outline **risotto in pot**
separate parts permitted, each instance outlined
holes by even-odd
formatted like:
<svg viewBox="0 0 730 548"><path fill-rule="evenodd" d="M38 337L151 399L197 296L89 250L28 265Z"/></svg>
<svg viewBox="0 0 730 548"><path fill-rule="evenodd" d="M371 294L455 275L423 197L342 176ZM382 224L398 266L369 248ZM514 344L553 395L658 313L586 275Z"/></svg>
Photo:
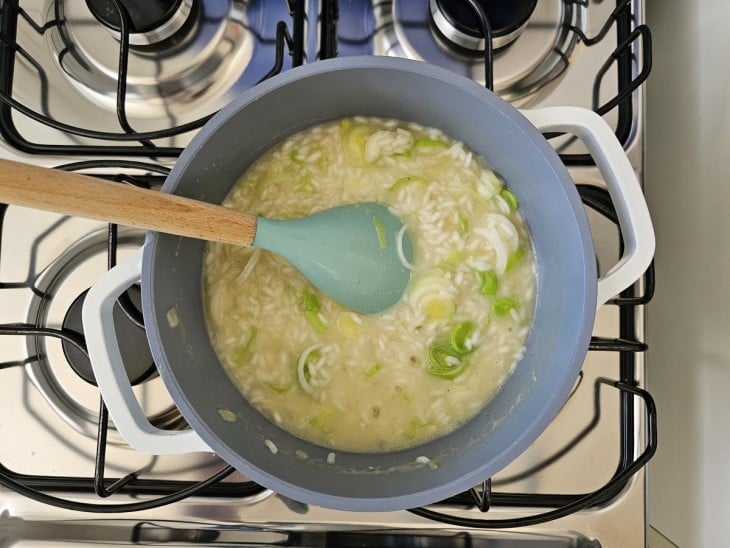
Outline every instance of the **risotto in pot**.
<svg viewBox="0 0 730 548"><path fill-rule="evenodd" d="M372 316L358 315L325 296L283 259L265 250L210 243L204 261L204 299L211 340L230 377L253 406L278 425L300 437L333 449L367 452L395 450L417 445L452 431L479 412L500 388L521 356L532 319L536 288L536 275L530 239L516 198L478 155L435 129L395 120L357 118L322 124L290 137L263 156L243 176L224 201L226 206L276 219L296 218L342 204L375 201L387 204L405 223L415 249L412 265L399 249L401 259L413 272L403 299L385 312ZM381 245L399 245L403 234L386 234L373 217Z"/></svg>

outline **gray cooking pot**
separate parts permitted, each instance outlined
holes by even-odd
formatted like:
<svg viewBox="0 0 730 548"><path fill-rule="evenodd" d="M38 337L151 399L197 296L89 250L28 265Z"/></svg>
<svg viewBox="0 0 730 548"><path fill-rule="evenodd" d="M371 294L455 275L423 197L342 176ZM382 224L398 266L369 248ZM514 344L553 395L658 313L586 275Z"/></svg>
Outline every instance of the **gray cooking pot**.
<svg viewBox="0 0 730 548"><path fill-rule="evenodd" d="M538 289L534 319L523 358L496 397L475 417L453 433L411 449L372 455L337 451L334 463L328 462L329 449L299 439L269 421L246 401L229 379L211 345L204 319L201 284L205 242L150 232L141 253L106 274L90 291L82 315L96 378L118 431L134 448L157 454L212 450L254 481L296 500L337 509L381 511L425 505L467 489L498 472L533 442L558 412L575 381L588 348L597 306L635 281L646 270L654 251L653 233L646 205L631 166L608 126L594 113L578 108L554 108L521 113L471 80L425 63L392 58L366 57L334 59L292 69L247 91L208 122L182 154L163 187L163 191L219 204L243 172L270 147L297 131L325 121L358 115L398 118L439 128L479 153L504 179L518 198L532 236L538 271ZM146 334L162 379L192 430L177 432L160 431L148 423L125 378L110 313L116 296L141 276ZM535 126L545 130L573 132L584 140L606 180L618 212L627 251L613 270L597 283L596 262L587 220L576 189L563 164Z"/></svg>

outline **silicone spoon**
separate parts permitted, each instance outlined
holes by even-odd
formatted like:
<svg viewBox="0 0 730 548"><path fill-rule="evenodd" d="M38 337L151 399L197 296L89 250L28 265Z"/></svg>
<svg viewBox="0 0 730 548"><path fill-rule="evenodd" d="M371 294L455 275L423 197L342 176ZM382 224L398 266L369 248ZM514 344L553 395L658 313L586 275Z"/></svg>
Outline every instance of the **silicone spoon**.
<svg viewBox="0 0 730 548"><path fill-rule="evenodd" d="M340 206L294 220L273 220L180 196L108 181L75 173L39 167L0 159L0 202L25 206L182 236L243 246L255 246L275 252L285 258L328 296L356 312L374 314L389 308L400 299L410 278L410 272L399 257L396 239L404 223L381 203L364 203ZM412 243L405 233L402 237L402 250L405 258L410 261L412 257Z"/></svg>

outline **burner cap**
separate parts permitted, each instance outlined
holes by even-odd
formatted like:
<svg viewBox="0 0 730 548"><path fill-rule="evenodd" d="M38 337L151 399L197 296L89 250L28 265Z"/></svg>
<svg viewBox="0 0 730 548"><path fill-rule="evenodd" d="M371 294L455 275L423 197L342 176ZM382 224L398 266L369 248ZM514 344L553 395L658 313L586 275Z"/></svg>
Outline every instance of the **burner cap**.
<svg viewBox="0 0 730 548"><path fill-rule="evenodd" d="M431 18L438 31L449 41L460 47L473 50L484 50L483 37L482 31L477 17L469 3L465 0L430 0ZM493 45L495 49L505 46L513 41L520 33L532 14L537 4L537 0L477 0L485 14L490 24L493 37Z"/></svg>
<svg viewBox="0 0 730 548"><path fill-rule="evenodd" d="M121 32L121 24L118 6L129 14L130 24L130 45L146 45L160 42L170 37L183 27L189 17L193 0L86 0L87 6L96 19L113 31L117 33Z"/></svg>
<svg viewBox="0 0 730 548"><path fill-rule="evenodd" d="M156 371L146 338L145 331L130 319L117 302L114 307L114 322L118 339L123 362L132 386L147 380ZM96 383L90 361L83 353L70 343L63 341L62 345L64 354L72 368L82 379L93 385ZM88 289L77 297L70 306L62 323L64 329L68 329L83 334L82 315L82 308ZM134 284L127 292L132 303L139 308L140 304L140 288Z"/></svg>

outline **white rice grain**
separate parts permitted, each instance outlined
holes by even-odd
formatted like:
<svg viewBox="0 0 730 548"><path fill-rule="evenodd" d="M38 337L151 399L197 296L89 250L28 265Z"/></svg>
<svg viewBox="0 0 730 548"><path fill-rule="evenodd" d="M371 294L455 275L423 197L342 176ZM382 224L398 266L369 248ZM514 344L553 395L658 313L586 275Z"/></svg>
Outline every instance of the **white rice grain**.
<svg viewBox="0 0 730 548"><path fill-rule="evenodd" d="M267 439L264 440L264 443L273 455L276 455L278 452L278 448L274 442L267 438Z"/></svg>

